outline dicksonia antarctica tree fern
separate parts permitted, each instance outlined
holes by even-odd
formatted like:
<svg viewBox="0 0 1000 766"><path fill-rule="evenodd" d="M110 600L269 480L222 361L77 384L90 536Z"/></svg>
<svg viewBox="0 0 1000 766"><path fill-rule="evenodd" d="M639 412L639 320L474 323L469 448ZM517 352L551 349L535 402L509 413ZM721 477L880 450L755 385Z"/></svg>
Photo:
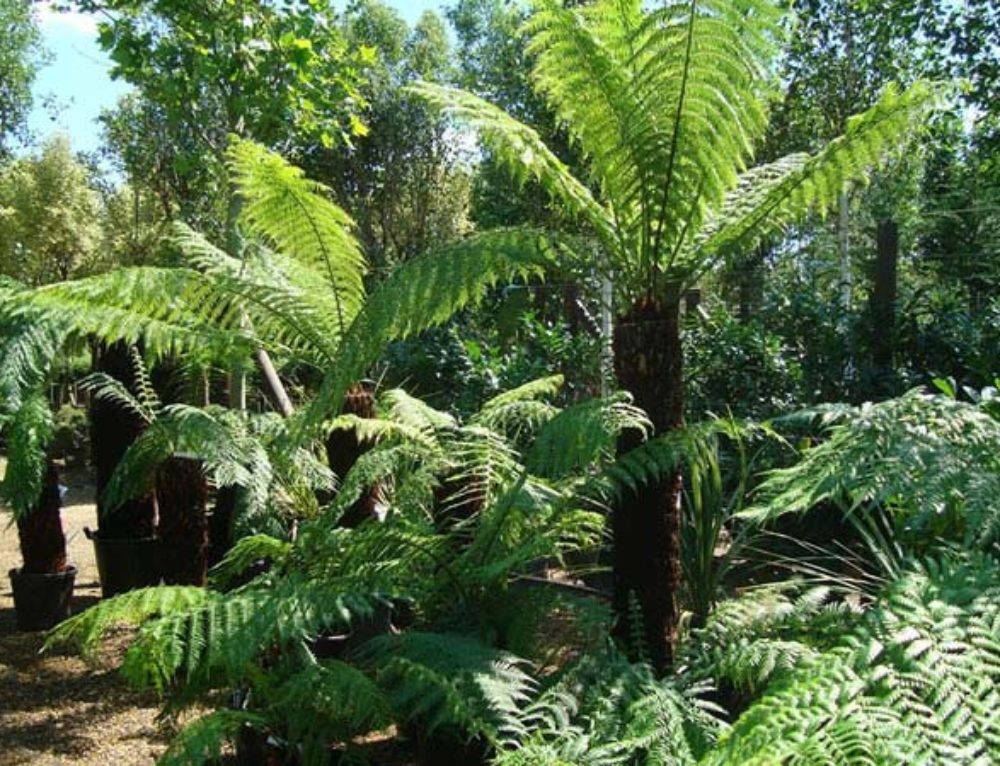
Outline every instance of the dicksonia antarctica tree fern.
<svg viewBox="0 0 1000 766"><path fill-rule="evenodd" d="M536 0L524 30L534 62L534 81L587 159L587 177L576 178L531 128L473 94L427 82L413 89L461 123L471 126L517 178L537 180L564 210L569 220L585 227L601 245L601 259L589 265L614 281L616 305L615 368L619 384L650 417L657 433L683 425L682 364L678 317L682 291L725 256L772 235L808 211L826 209L846 183L860 179L886 153L899 147L940 99L942 88L922 81L905 90L889 86L873 108L849 121L847 131L814 155L793 155L763 166L752 166L754 151L768 124L768 103L775 87L771 79L783 13L781 4L768 0L684 0L647 5L637 0L600 0L570 8L554 0ZM622 500L614 518L616 603L623 627L629 602L637 597L645 620L645 639L659 668L669 665L677 623L681 479L670 471Z"/></svg>

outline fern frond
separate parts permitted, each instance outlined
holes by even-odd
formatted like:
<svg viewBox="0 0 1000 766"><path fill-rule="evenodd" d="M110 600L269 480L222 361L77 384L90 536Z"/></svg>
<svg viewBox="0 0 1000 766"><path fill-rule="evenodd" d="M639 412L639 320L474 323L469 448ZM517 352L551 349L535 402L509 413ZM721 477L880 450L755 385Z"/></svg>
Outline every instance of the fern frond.
<svg viewBox="0 0 1000 766"><path fill-rule="evenodd" d="M157 766L202 766L222 757L224 743L235 738L244 726L263 727L267 720L261 715L245 711L220 709L200 717L185 725L174 738L166 751L156 762Z"/></svg>
<svg viewBox="0 0 1000 766"><path fill-rule="evenodd" d="M836 645L860 621L861 611L841 601L832 600L830 590L824 586L805 590L792 582L754 589L741 597L721 602L709 617L705 627L694 631L682 647L680 662L691 679L719 684L724 682L743 692L755 695L775 679L817 659L819 652Z"/></svg>
<svg viewBox="0 0 1000 766"><path fill-rule="evenodd" d="M430 434L440 430L448 430L456 427L457 423L456 419L448 413L435 409L401 389L392 389L383 393L379 398L379 410L384 413L386 418L418 430L423 433Z"/></svg>
<svg viewBox="0 0 1000 766"><path fill-rule="evenodd" d="M105 401L132 413L148 424L152 422L156 416L155 408L149 408L133 394L123 382L105 373L97 372L86 376L79 381L78 386L84 391L90 392L95 398Z"/></svg>
<svg viewBox="0 0 1000 766"><path fill-rule="evenodd" d="M24 518L37 504L42 492L48 465L48 449L54 430L54 421L47 397L36 390L21 400L15 411L0 418L5 440L7 463L3 479L0 483L0 498L11 507L15 521Z"/></svg>
<svg viewBox="0 0 1000 766"><path fill-rule="evenodd" d="M853 409L844 421L834 423L824 441L807 451L795 466L775 472L760 486L757 504L740 515L762 522L786 513L800 513L827 500L840 505L850 513L864 513L866 505L886 506L894 516L905 521L909 531L902 531L901 543L920 544L928 535L960 538L975 546L989 546L1000 534L1000 511L995 500L1000 494L1000 424L978 408L942 397L932 397L915 390L900 398Z"/></svg>
<svg viewBox="0 0 1000 766"><path fill-rule="evenodd" d="M320 184L307 180L301 170L287 163L278 155L251 141L239 140L231 142L227 156L237 187L244 201L241 216L250 231L272 242L278 251L309 265L326 277L340 328L346 328L357 314L364 300L363 278L366 266L360 246L352 234L353 222L347 214L329 199L329 191Z"/></svg>
<svg viewBox="0 0 1000 766"><path fill-rule="evenodd" d="M557 414L558 409L546 400L556 395L561 389L564 383L564 375L554 375L537 379L500 394L488 400L470 420L470 425L478 425L503 434L514 443L520 444L526 441L539 427Z"/></svg>
<svg viewBox="0 0 1000 766"><path fill-rule="evenodd" d="M858 627L839 645L801 663L741 716L706 763L835 763L839 764L988 763L996 751L1000 721L997 711L1000 646L994 629L998 622L997 598L999 583L997 562L981 554L946 556L916 565L889 587Z"/></svg>
<svg viewBox="0 0 1000 766"><path fill-rule="evenodd" d="M586 185L577 180L562 161L548 148L534 129L513 118L501 109L472 94L452 87L420 81L407 89L434 106L457 122L475 129L482 140L520 183L535 180L562 205L570 216L579 217L591 225L606 246L614 245L616 241L611 215L594 197Z"/></svg>
<svg viewBox="0 0 1000 766"><path fill-rule="evenodd" d="M939 83L918 81L904 91L890 84L870 109L849 119L845 133L832 141L816 155L794 154L752 169L743 175L693 245L692 255L701 263L717 254L749 249L757 242L783 233L785 227L810 211L826 212L834 203L840 191L850 182L863 180L868 172L889 154L902 148L931 111L938 108L949 91Z"/></svg>
<svg viewBox="0 0 1000 766"><path fill-rule="evenodd" d="M292 549L291 543L263 534L245 536L237 541L220 562L212 568L210 575L213 585L224 588L241 575L252 565L261 560L267 561L280 569L289 559Z"/></svg>
<svg viewBox="0 0 1000 766"><path fill-rule="evenodd" d="M23 398L39 388L47 378L53 362L66 342L69 330L65 325L54 321L40 312L28 310L17 311L13 309L25 290L7 285L0 292L0 409L8 413L15 411L20 405Z"/></svg>
<svg viewBox="0 0 1000 766"><path fill-rule="evenodd" d="M645 437L652 431L652 425L645 413L631 403L631 397L625 393L606 398L590 400L566 408L543 425L539 430L526 460L526 465L532 473L546 478L558 479L580 471L600 459L607 460L613 456L618 437L625 430L637 430Z"/></svg>
<svg viewBox="0 0 1000 766"><path fill-rule="evenodd" d="M165 616L199 607L215 597L203 588L184 586L160 586L131 591L101 602L63 622L51 631L46 639L45 648L66 645L70 645L80 648L86 656L93 654L109 630L118 626L139 626L154 617Z"/></svg>
<svg viewBox="0 0 1000 766"><path fill-rule="evenodd" d="M372 292L341 343L336 364L326 375L318 393L302 423L300 437L338 411L348 388L361 378L391 341L406 338L445 321L461 308L479 301L488 289L503 280L541 276L550 262L547 240L541 233L514 229L479 234L441 251L406 262ZM428 304L428 296L434 296L434 303Z"/></svg>
<svg viewBox="0 0 1000 766"><path fill-rule="evenodd" d="M393 721L392 710L383 692L364 672L349 664L337 661L328 661L309 665L280 684L273 694L271 706L290 740L301 746L306 763L325 763L331 743L349 741L353 738L388 727Z"/></svg>
<svg viewBox="0 0 1000 766"><path fill-rule="evenodd" d="M458 729L470 737L480 735L495 744L501 737L516 735L522 731L518 716L520 706L532 697L536 682L524 670L525 663L517 657L461 635L409 632L400 636L374 639L371 650L385 661L380 664L379 683L387 689L394 708L403 720L412 720L432 732L443 727Z"/></svg>
<svg viewBox="0 0 1000 766"><path fill-rule="evenodd" d="M209 280L212 291L220 296L212 302L224 299L238 306L235 318L238 324L233 326L233 310L225 304L205 318L246 335L252 333L257 342L273 351L292 352L298 358L318 365L329 364L335 357L337 343L343 332L326 280L309 266L269 251L253 251L240 260L218 249L203 236L180 222L172 225L171 241L181 252L187 262Z"/></svg>

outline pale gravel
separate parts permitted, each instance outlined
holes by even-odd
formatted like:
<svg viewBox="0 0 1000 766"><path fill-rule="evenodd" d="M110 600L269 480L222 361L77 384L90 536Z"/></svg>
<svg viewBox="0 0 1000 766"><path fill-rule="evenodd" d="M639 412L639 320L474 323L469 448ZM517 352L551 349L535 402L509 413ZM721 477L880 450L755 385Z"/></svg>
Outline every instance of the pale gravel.
<svg viewBox="0 0 1000 766"><path fill-rule="evenodd" d="M10 517L0 509L0 696L0 766L144 766L154 763L169 739L169 732L155 720L160 710L156 696L134 692L123 681L115 668L123 646L109 649L97 665L89 665L74 655L59 652L39 654L43 634L16 632L8 569L21 565L16 528L8 524ZM83 526L97 526L92 484L82 472L66 472L62 481L70 486L63 511L63 525L67 537L69 561L78 567L74 599L74 613L95 602L100 594L92 543L84 537Z"/></svg>

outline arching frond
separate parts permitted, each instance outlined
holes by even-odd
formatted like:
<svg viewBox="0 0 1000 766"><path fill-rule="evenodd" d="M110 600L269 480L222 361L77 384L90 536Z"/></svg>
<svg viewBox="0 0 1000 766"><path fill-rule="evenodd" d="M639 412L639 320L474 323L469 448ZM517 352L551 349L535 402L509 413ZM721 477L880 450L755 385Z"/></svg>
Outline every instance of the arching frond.
<svg viewBox="0 0 1000 766"><path fill-rule="evenodd" d="M108 631L112 628L123 625L138 626L155 616L164 616L198 607L214 597L203 588L188 586L160 586L131 591L105 600L61 623L51 631L46 640L46 648L68 645L79 647L86 655L93 654Z"/></svg>
<svg viewBox="0 0 1000 766"><path fill-rule="evenodd" d="M304 429L314 428L339 409L343 397L348 388L361 378L391 341L408 337L447 320L457 311L480 300L489 288L502 281L542 276L550 261L548 240L539 232L523 229L511 229L479 234L432 254L405 263L371 293L342 341L335 367L328 372L303 424Z"/></svg>
<svg viewBox="0 0 1000 766"><path fill-rule="evenodd" d="M249 348L241 331L239 314L229 297L214 290L201 273L183 268L136 267L120 269L96 276L52 284L19 293L6 309L13 316L40 316L53 327L82 336L93 336L107 342L125 341L133 344L142 338L148 352L183 351L188 349L209 350L221 356Z"/></svg>
<svg viewBox="0 0 1000 766"><path fill-rule="evenodd" d="M435 409L401 389L390 389L379 396L379 410L384 413L385 417L406 426L416 429L425 434L431 434L437 431L453 429L457 426L457 421L451 414Z"/></svg>
<svg viewBox="0 0 1000 766"><path fill-rule="evenodd" d="M1000 511L996 500L1000 495L1000 423L973 406L942 397L927 396L916 390L900 398L857 408L831 427L826 439L808 450L795 466L775 472L760 486L756 504L741 515L763 522L783 514L803 512L828 500L852 513L865 513L866 505L886 506L902 523L900 542L921 546L934 538L957 538L976 546L989 546L1000 536Z"/></svg>
<svg viewBox="0 0 1000 766"><path fill-rule="evenodd" d="M272 243L279 252L307 264L326 277L340 328L346 328L359 310L364 300L363 276L367 267L360 246L352 233L353 223L348 215L329 198L329 191L320 184L306 179L302 171L288 163L278 155L251 141L237 140L230 145L227 155L235 181L244 202L240 215L251 231Z"/></svg>
<svg viewBox="0 0 1000 766"><path fill-rule="evenodd" d="M42 492L48 463L47 450L52 437L54 426L52 413L46 396L36 390L22 399L13 413L3 413L0 419L4 434L7 463L4 477L0 484L0 499L10 506L15 519L23 518L37 503Z"/></svg>
<svg viewBox="0 0 1000 766"><path fill-rule="evenodd" d="M897 582L892 584L854 632L837 646L805 660L742 715L706 760L707 764L834 763L840 764L989 763L1000 740L997 682L1000 672L1000 642L996 638L998 579L997 563L989 557L975 555L963 558L949 556L914 566Z"/></svg>
<svg viewBox="0 0 1000 766"><path fill-rule="evenodd" d="M849 120L844 134L832 141L816 155L794 154L753 169L742 175L715 216L711 218L688 254L700 263L718 254L731 252L738 247L746 250L759 241L782 233L784 227L811 211L825 212L831 207L846 184L863 180L868 172L889 154L902 148L930 112L939 106L949 89L938 83L918 81L904 91L893 85L886 88L874 106Z"/></svg>
<svg viewBox="0 0 1000 766"><path fill-rule="evenodd" d="M157 761L157 766L202 766L222 757L224 746L227 740L234 740L245 726L253 726L260 727L266 725L266 718L261 715L245 711L221 709L202 716L186 724L171 742L169 747Z"/></svg>
<svg viewBox="0 0 1000 766"><path fill-rule="evenodd" d="M560 374L537 379L500 394L488 400L470 420L470 425L480 425L504 435L514 443L519 444L527 440L539 426L548 421L558 413L558 408L546 401L560 391L564 383L564 377Z"/></svg>
<svg viewBox="0 0 1000 766"><path fill-rule="evenodd" d="M29 310L17 311L13 309L23 288L0 284L0 410L10 413L19 407L24 397L37 390L47 379L53 362L66 341L68 332L65 325L53 321L41 312Z"/></svg>
<svg viewBox="0 0 1000 766"><path fill-rule="evenodd" d="M238 302L243 313L239 329L248 334L252 333L256 341L270 349L294 351L296 357L328 365L335 356L337 344L343 331L327 282L313 267L270 251L251 251L242 261L223 252L184 224L174 223L171 240L179 249L189 264L210 279L214 289Z"/></svg>
<svg viewBox="0 0 1000 766"><path fill-rule="evenodd" d="M593 228L606 247L613 247L617 241L611 216L594 198L587 186L575 178L563 162L551 152L534 129L513 118L501 109L474 95L452 87L422 82L410 86L409 90L429 102L460 123L475 129L485 144L494 151L498 160L522 183L530 179L539 182L546 191L563 206L569 215L582 218Z"/></svg>
<svg viewBox="0 0 1000 766"><path fill-rule="evenodd" d="M631 397L625 393L606 398L590 400L567 408L540 427L527 458L527 466L530 471L540 476L557 479L579 472L598 461L612 459L619 434L624 431L633 429L647 435L652 431L652 425L644 412L631 404Z"/></svg>

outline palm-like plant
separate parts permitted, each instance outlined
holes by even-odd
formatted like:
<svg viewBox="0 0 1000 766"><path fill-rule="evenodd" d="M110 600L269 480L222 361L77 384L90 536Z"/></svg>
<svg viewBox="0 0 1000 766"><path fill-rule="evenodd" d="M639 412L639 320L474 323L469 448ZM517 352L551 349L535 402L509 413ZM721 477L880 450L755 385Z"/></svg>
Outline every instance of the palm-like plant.
<svg viewBox="0 0 1000 766"><path fill-rule="evenodd" d="M127 268L89 278L59 283L20 293L3 308L5 315L31 313L62 334L93 336L107 341L144 339L148 353L195 350L229 360L265 351L282 360L315 368L325 376L319 397L301 424L301 433L317 429L330 413L336 412L347 389L360 378L388 343L448 319L455 311L481 297L489 285L515 276L540 273L549 258L537 232L494 232L474 237L408 264L369 293L365 287L366 264L347 214L330 200L328 190L304 178L302 172L253 142L234 141L227 155L242 204L241 220L252 240L242 258L226 253L181 223L173 226L172 241L182 258L180 266Z"/></svg>
<svg viewBox="0 0 1000 766"><path fill-rule="evenodd" d="M0 485L0 501L11 513L17 529L24 566L10 572L19 627L31 630L47 628L69 614L69 599L76 570L67 563L66 541L60 517L61 499L58 470L49 453L54 429L53 416L45 389L58 348L56 340L44 326L36 326L26 317L18 321L2 323L0 338L0 434L3 438L7 463ZM0 302L22 289L19 285L0 280ZM69 590L59 594L50 586L61 578ZM49 581L49 587L37 585Z"/></svg>
<svg viewBox="0 0 1000 766"><path fill-rule="evenodd" d="M259 536L242 539L216 572L221 580L241 571L248 562L264 556L273 562L272 570L230 593L170 585L128 593L105 601L59 628L52 638L92 648L111 625L124 622L143 625L123 667L132 682L170 691L180 706L219 686L250 687L249 710L213 713L188 727L164 758L163 764L199 763L244 724L265 727L303 746L304 763L327 763L328 746L393 722L419 721L425 730L444 729L481 737L497 748L523 730L516 709L535 687L524 671L531 664L508 653L518 649L542 667L549 664L552 647L538 629L554 603L593 615L606 611L578 595L530 580L536 562L597 546L604 520L578 495L588 470L613 461L615 436L626 428L646 429L646 419L622 395L560 410L546 400L561 382L553 377L498 396L466 424L397 390L383 394L380 420L340 414L330 425L376 442L353 466L333 503L322 514L304 522L294 543ZM351 664L319 658L316 637L353 628L401 599L411 600L420 630L376 641ZM375 481L385 481L386 520L345 528L338 523L360 493ZM449 481L457 490L443 498L434 490ZM589 643L604 643L604 630L588 631Z"/></svg>
<svg viewBox="0 0 1000 766"><path fill-rule="evenodd" d="M889 150L898 146L936 102L941 88L921 82L904 91L889 87L871 110L850 120L847 132L814 155L796 154L762 166L750 167L755 147L764 133L782 12L773 0L691 0L658 4L648 12L640 0L597 0L582 7L565 8L555 0L537 0L525 29L534 60L534 80L589 161L587 178L576 178L530 128L478 97L452 88L423 82L415 91L476 131L519 179L534 179L601 244L602 260L590 266L612 278L616 289L615 368L619 383L650 416L658 433L678 428L683 424L682 353L679 338L679 305L683 291L727 255L774 234L809 210L826 208L846 182L859 178ZM621 615L636 596L645 620L645 639L659 668L668 664L676 631L681 493L680 474L670 470L620 502L614 519L616 604Z"/></svg>

